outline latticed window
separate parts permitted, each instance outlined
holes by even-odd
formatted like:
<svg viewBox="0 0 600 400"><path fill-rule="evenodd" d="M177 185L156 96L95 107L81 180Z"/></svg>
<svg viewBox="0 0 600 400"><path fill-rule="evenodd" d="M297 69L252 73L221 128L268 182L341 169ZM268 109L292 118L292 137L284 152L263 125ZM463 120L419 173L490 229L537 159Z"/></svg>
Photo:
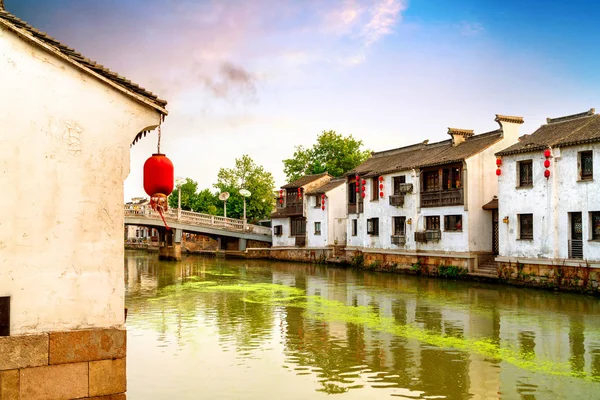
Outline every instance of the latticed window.
<svg viewBox="0 0 600 400"><path fill-rule="evenodd" d="M593 152L591 151L580 152L581 177L581 180L589 180L593 179Z"/></svg>
<svg viewBox="0 0 600 400"><path fill-rule="evenodd" d="M406 217L400 216L396 216L398 217L393 217L393 235L398 236L404 236L405 234L405 225Z"/></svg>
<svg viewBox="0 0 600 400"><path fill-rule="evenodd" d="M448 215L444 217L444 230L447 231L462 231L462 216L460 215Z"/></svg>
<svg viewBox="0 0 600 400"><path fill-rule="evenodd" d="M372 218L367 220L367 234L374 236L378 236L379 230L379 219L377 218Z"/></svg>
<svg viewBox="0 0 600 400"><path fill-rule="evenodd" d="M439 174L437 170L435 171L431 171L425 172L425 174L423 182L424 187L424 191L433 191L438 190L438 188Z"/></svg>
<svg viewBox="0 0 600 400"><path fill-rule="evenodd" d="M291 222L291 234L292 236L296 236L305 235L306 231L306 220L302 219L291 219L290 224Z"/></svg>
<svg viewBox="0 0 600 400"><path fill-rule="evenodd" d="M519 229L520 239L533 240L533 214L519 214Z"/></svg>
<svg viewBox="0 0 600 400"><path fill-rule="evenodd" d="M401 194L400 189L400 185L406 183L406 178L403 174L402 176L398 176L393 178L393 183L394 195L399 195Z"/></svg>
<svg viewBox="0 0 600 400"><path fill-rule="evenodd" d="M592 232L591 236L592 240L600 240L600 212L591 212L591 224Z"/></svg>
<svg viewBox="0 0 600 400"><path fill-rule="evenodd" d="M522 187L533 186L532 160L527 160L518 162L518 166L519 180L518 178L519 186Z"/></svg>
<svg viewBox="0 0 600 400"><path fill-rule="evenodd" d="M438 216L426 216L425 223L426 221L426 230L440 230L440 217Z"/></svg>

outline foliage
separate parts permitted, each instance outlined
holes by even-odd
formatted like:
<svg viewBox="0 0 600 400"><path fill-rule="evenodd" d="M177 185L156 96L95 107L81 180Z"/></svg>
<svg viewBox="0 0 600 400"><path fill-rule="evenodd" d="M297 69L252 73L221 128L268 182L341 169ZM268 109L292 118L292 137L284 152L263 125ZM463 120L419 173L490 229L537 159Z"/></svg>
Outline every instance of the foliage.
<svg viewBox="0 0 600 400"><path fill-rule="evenodd" d="M351 258L351 263L352 267L357 268L363 268L364 266L364 257L363 253L356 252Z"/></svg>
<svg viewBox="0 0 600 400"><path fill-rule="evenodd" d="M217 205L219 201L217 195L212 193L208 188L198 192L198 183L189 178L186 178L186 182L182 184L174 189L173 193L169 197L169 207L175 210L178 206L179 189L181 189L181 206L182 210L187 210L214 215L217 215Z"/></svg>
<svg viewBox="0 0 600 400"><path fill-rule="evenodd" d="M451 278L456 278L464 276L467 274L467 269L463 268L459 266L455 266L449 265L451 266L439 266L438 269L438 276L442 277Z"/></svg>
<svg viewBox="0 0 600 400"><path fill-rule="evenodd" d="M240 189L245 189L251 192L251 196L246 199L246 216L249 222L255 222L259 220L269 218L272 212L275 200L274 195L275 186L274 179L271 173L266 171L263 167L258 165L248 155L244 155L240 158L235 160L235 168L221 168L218 173L218 182L213 186L221 192L229 192L230 196L227 202L227 216L233 218L243 218L243 210L244 198L239 194ZM218 204L219 213L223 213L223 201Z"/></svg>
<svg viewBox="0 0 600 400"><path fill-rule="evenodd" d="M338 177L351 170L366 160L370 155L370 150L360 150L363 144L362 141L354 139L352 135L345 137L331 130L329 131L323 131L317 138L317 142L312 147L307 149L302 146L296 146L294 154L292 158L283 160L285 173L289 182L296 180L305 175L310 174L316 174L327 172L331 175Z"/></svg>

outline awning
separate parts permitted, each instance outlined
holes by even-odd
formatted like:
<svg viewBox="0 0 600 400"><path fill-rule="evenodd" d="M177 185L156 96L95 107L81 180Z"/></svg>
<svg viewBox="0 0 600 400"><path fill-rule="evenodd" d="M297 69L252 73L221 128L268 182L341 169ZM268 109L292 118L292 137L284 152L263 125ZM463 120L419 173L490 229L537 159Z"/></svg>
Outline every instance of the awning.
<svg viewBox="0 0 600 400"><path fill-rule="evenodd" d="M489 202L482 207L485 210L491 210L498 209L498 200L495 196L494 199Z"/></svg>

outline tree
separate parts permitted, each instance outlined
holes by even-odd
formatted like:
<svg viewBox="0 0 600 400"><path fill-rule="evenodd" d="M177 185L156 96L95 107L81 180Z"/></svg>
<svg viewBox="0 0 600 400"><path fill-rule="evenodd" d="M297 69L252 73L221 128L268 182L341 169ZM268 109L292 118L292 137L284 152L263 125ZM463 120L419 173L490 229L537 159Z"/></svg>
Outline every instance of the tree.
<svg viewBox="0 0 600 400"><path fill-rule="evenodd" d="M219 201L217 195L211 192L210 189L205 189L199 192L198 191L198 183L189 178L186 178L185 183L175 188L171 195L169 197L169 207L175 209L177 208L178 204L179 189L181 189L181 206L182 210L189 210L202 213L217 215L217 206Z"/></svg>
<svg viewBox="0 0 600 400"><path fill-rule="evenodd" d="M274 190L275 188L274 179L271 173L264 170L263 166L258 166L248 155L244 155L240 158L235 160L235 168L221 168L218 173L218 181L214 186L221 192L230 192L230 197L227 202L227 216L233 218L243 218L243 197L239 194L240 189L245 189L251 192L251 196L246 199L246 215L249 222L254 222L262 219L269 218L274 206ZM222 213L223 205L221 201L218 208Z"/></svg>
<svg viewBox="0 0 600 400"><path fill-rule="evenodd" d="M363 144L362 141L354 139L352 135L345 137L331 130L329 131L324 131L317 137L317 141L312 148L307 149L302 146L296 146L294 154L292 158L283 160L285 173L289 182L296 180L301 177L308 174L316 174L327 172L331 175L338 177L351 170L366 160L372 153L368 150L360 150Z"/></svg>

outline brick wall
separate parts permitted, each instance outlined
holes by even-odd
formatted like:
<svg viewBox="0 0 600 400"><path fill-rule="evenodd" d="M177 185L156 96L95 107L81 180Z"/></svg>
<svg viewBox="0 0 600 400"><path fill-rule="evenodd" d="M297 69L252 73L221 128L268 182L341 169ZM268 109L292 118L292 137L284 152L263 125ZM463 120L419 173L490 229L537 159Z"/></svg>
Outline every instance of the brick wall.
<svg viewBox="0 0 600 400"><path fill-rule="evenodd" d="M0 337L0 399L4 400L21 399L19 400L54 398L100 398L108 400L125 400L126 384L126 331L119 329L92 329L78 331L56 332L34 335Z"/></svg>

